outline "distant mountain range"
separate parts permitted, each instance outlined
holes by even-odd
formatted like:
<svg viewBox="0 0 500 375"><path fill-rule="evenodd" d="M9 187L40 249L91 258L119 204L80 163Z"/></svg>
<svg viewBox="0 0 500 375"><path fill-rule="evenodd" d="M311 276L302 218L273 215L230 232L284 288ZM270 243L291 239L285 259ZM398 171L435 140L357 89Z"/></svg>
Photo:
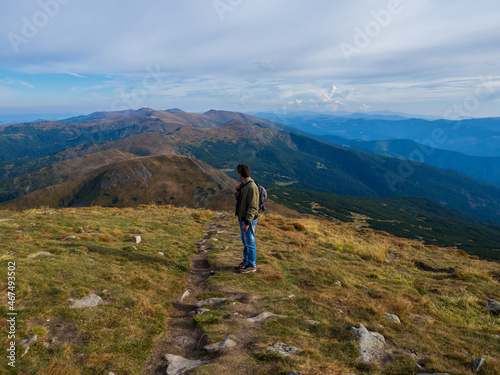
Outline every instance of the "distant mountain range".
<svg viewBox="0 0 500 375"><path fill-rule="evenodd" d="M28 114L6 115L0 115L0 125L15 123L22 123L40 121L54 121L70 117L75 115L71 113L49 113L47 114Z"/></svg>
<svg viewBox="0 0 500 375"><path fill-rule="evenodd" d="M365 141L379 141L403 139L410 140L440 149L458 152L473 156L494 157L500 157L500 118L485 118L457 121L439 120L431 121L413 118L409 119L365 117L357 117L346 116L342 117L322 114L309 114L303 115L291 114L280 118L281 122L305 132L322 136L331 135L349 139L355 139ZM262 117L272 120L278 121L275 115L262 113Z"/></svg>
<svg viewBox="0 0 500 375"><path fill-rule="evenodd" d="M500 157L483 157L471 156L461 153L452 151L442 150L424 145L411 140L399 140L371 141L351 140L335 136L321 136L320 139L357 150L367 151L375 154L408 160L412 160L422 162L444 169L451 169L465 174L475 179L500 186Z"/></svg>
<svg viewBox="0 0 500 375"><path fill-rule="evenodd" d="M382 111L356 112L339 111L331 112L298 111L295 111L286 113L274 112L262 112L250 113L254 116L269 119L278 122L287 123L287 118L294 118L308 116L315 116L345 118L354 118L377 119L393 120L396 121L406 119L412 119L437 120L442 118L437 116L409 114L400 112L395 112L387 110Z"/></svg>
<svg viewBox="0 0 500 375"><path fill-rule="evenodd" d="M274 186L369 198L392 197L412 197L412 216L420 203L422 207L437 206L417 214L424 218L430 211L448 215L450 211L439 210L440 205L463 213L463 222L500 223L500 188L473 179L455 171L437 168L423 163L413 163L411 174L401 170L401 160L344 147L313 138L302 131L272 121L241 113L212 110L202 114L187 113L177 110L158 111L145 108L135 111L103 112L71 118L58 122L51 121L0 126L0 200L5 208L25 208L43 205L58 206L73 206L98 205L123 207L143 203L156 203L227 209L233 206L232 187L236 179L235 166L240 163L249 163L253 171L252 176L268 187ZM389 152L399 157L397 145L391 145ZM446 228L447 217L443 217L440 228ZM273 209L284 210L278 204Z"/></svg>

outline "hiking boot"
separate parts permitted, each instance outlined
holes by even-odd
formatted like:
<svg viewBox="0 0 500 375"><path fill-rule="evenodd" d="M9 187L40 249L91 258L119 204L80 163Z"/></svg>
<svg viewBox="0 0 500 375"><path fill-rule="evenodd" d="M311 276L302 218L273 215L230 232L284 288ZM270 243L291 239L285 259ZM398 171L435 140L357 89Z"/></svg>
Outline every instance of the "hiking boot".
<svg viewBox="0 0 500 375"><path fill-rule="evenodd" d="M240 263L238 266L235 267L236 270L240 270L246 267L247 265L247 263L245 262Z"/></svg>
<svg viewBox="0 0 500 375"><path fill-rule="evenodd" d="M244 267L245 268L240 269L240 273L247 273L256 272L256 267L252 267L248 265Z"/></svg>

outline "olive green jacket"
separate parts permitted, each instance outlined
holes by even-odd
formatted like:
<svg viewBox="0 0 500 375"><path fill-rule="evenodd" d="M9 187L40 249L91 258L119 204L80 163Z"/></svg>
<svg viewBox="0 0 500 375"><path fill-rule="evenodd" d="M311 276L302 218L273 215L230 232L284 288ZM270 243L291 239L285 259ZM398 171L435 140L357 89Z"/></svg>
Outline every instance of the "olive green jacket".
<svg viewBox="0 0 500 375"><path fill-rule="evenodd" d="M239 220L244 222L248 225L254 220L258 217L259 201L259 193L258 188L256 184L250 177L247 182L248 183L243 184L243 187L237 196L237 205L236 214Z"/></svg>

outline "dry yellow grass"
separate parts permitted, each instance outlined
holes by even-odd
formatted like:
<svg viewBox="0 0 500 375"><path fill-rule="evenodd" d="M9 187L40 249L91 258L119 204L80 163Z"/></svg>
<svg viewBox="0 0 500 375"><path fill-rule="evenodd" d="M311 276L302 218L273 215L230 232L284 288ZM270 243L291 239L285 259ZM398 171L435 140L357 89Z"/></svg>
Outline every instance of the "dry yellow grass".
<svg viewBox="0 0 500 375"><path fill-rule="evenodd" d="M261 352L265 353L265 346L276 341L283 341L306 349L302 355L295 359L293 371L308 374L350 372L354 373L391 374L413 373L417 362L428 372L440 372L472 374L470 358L454 358L452 353L464 350L477 356L496 356L499 344L492 344L492 335L500 330L498 319L484 309L489 298L500 298L500 288L493 276L498 272L498 263L485 261L469 256L461 250L426 246L418 241L397 238L389 234L311 218L290 219L275 215L265 215L259 219L257 232L258 272L250 277L228 274L213 278L213 284L220 288L238 288L255 294L265 303L263 309L291 316L287 320L271 322L263 327ZM365 367L356 362L358 354L354 338L348 329L360 323L384 335L393 350L392 358L386 365ZM213 264L227 264L227 255L221 243L216 254L209 255ZM499 363L491 359L482 371L486 374L500 373ZM401 318L402 324L392 323L385 318L386 313L396 314ZM322 323L314 328L304 323L309 318ZM296 298L283 301L278 297L294 293ZM284 373L290 369L286 362L277 367ZM234 240L229 247L238 249L239 241ZM417 264L425 264L429 270L418 269ZM262 359L267 364L264 353Z"/></svg>

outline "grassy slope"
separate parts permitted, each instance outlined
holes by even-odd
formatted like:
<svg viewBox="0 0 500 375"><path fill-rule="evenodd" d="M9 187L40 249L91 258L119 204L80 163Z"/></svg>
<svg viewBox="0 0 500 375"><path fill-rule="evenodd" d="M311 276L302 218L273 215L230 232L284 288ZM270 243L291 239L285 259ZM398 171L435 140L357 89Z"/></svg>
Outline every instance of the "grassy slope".
<svg viewBox="0 0 500 375"><path fill-rule="evenodd" d="M498 263L477 260L458 250L425 246L416 241L404 240L365 229L357 230L347 226L317 219L287 219L273 214L260 218L257 243L259 268L257 274L239 275L232 272L232 266L241 258L241 245L237 238L220 235L208 260L220 270L210 282L212 291L247 291L259 299L262 310L288 315L287 319L269 321L258 329L252 355L245 360L253 374L285 374L289 371L311 374L365 373L378 374L411 374L417 361L428 372L447 372L451 374L472 374L469 357L460 350L487 358L482 374L498 374L500 363L495 359L500 349L500 340L491 337L500 333L499 319L485 310L488 298L500 299ZM0 211L1 217L15 220L0 222L0 233L4 241L1 263L5 270L7 261L16 261L17 308L19 312L17 331L19 339L38 332L40 338L21 359L22 348L18 348L18 373L57 374L100 374L108 372L138 374L156 337L169 328L165 324L171 302L183 290L183 278L188 269L188 258L208 221L226 220L237 231L235 220L216 218L210 211L148 206L135 208L88 208L14 212ZM391 352L391 361L381 367L357 364L358 351L350 327L360 323L384 335ZM299 355L283 359L266 354L266 346L280 340L305 350ZM69 310L69 298L79 298L97 292L107 303L91 309ZM229 333L224 322L212 324L201 323L209 342L215 342ZM2 273L0 327L6 327L6 274ZM193 370L195 374L236 373L240 370L221 369L214 363ZM414 266L422 262L431 267L453 269L447 273L422 271ZM403 323L397 324L385 320L384 313L397 313ZM134 249L129 241L132 235L141 235L145 240ZM52 256L27 259L28 255L40 251L51 251ZM81 240L62 240L69 234L80 236ZM319 321L317 327L306 323L307 318ZM284 300L280 298L294 293L295 298ZM381 293L368 293L366 287ZM223 308L215 314L224 316ZM6 346L4 334L0 345Z"/></svg>
<svg viewBox="0 0 500 375"><path fill-rule="evenodd" d="M416 241L404 240L365 229L360 230L315 219L302 219L292 220L267 214L258 224L258 273L243 276L224 271L209 282L220 290L241 290L251 293L262 301L261 310L290 316L286 318L267 322L259 332L252 360L258 364L257 374L283 374L294 371L304 374L332 374L359 373L382 374L414 374L416 362L424 368L421 372L446 372L452 374L472 374L471 360L462 350L476 357L487 357L488 366L482 369L484 374L497 374L500 370L499 356L500 340L491 337L500 331L499 319L484 310L488 298L497 298L500 294L498 263L477 260L458 250L425 246ZM385 336L392 359L381 367L356 363L359 353L350 327L360 324ZM209 257L212 266L229 267L240 259L240 252L236 250L228 254L227 243L221 243ZM266 347L279 341L305 349L297 356L282 358L266 353ZM208 325L204 329L210 341L217 342L228 332L223 330L224 324ZM205 375L225 372L214 364L197 369L194 374ZM451 268L450 273L428 272L414 267L419 262L434 268ZM398 314L402 324L388 322L384 313ZM230 248L237 248L238 239L229 242ZM311 319L321 322L316 326L306 323ZM295 298L281 299L293 293ZM378 292L368 292L365 287ZM343 286L335 285L338 280Z"/></svg>
<svg viewBox="0 0 500 375"><path fill-rule="evenodd" d="M208 212L185 209L146 207L132 209L100 208L95 207L87 209L33 210L17 213L2 211L1 215L15 220L0 222L0 232L3 239L1 264L5 270L7 260L16 261L16 307L18 312L17 339L39 332L43 338L44 327L48 327L50 337L56 339L46 347L40 341L32 345L29 353L21 359L22 349L18 349L17 373L58 374L101 374L112 368L118 373L138 373L155 336L165 329L165 320L174 297L183 288L183 277L189 266L188 258L193 251L195 242L202 234L203 224L195 221L209 216ZM78 299L91 293L98 293L107 303L96 309L69 309L68 298ZM2 273L1 325L5 328L6 298L5 273ZM28 255L47 250L53 255L28 260ZM135 235L141 235L144 241L133 248L130 239ZM69 235L79 236L81 240L62 240ZM6 335L2 335L1 342L5 348ZM159 250L166 256L158 255Z"/></svg>
<svg viewBox="0 0 500 375"><path fill-rule="evenodd" d="M485 258L500 260L500 227L475 224L470 221L467 216L439 205L432 201L424 198L407 197L389 198L369 198L345 196L309 191L278 187L271 187L268 192L271 198L280 204L303 213L310 214L329 219L333 219L375 229L388 232L399 237L418 239L430 244L441 246L458 247L472 254Z"/></svg>

